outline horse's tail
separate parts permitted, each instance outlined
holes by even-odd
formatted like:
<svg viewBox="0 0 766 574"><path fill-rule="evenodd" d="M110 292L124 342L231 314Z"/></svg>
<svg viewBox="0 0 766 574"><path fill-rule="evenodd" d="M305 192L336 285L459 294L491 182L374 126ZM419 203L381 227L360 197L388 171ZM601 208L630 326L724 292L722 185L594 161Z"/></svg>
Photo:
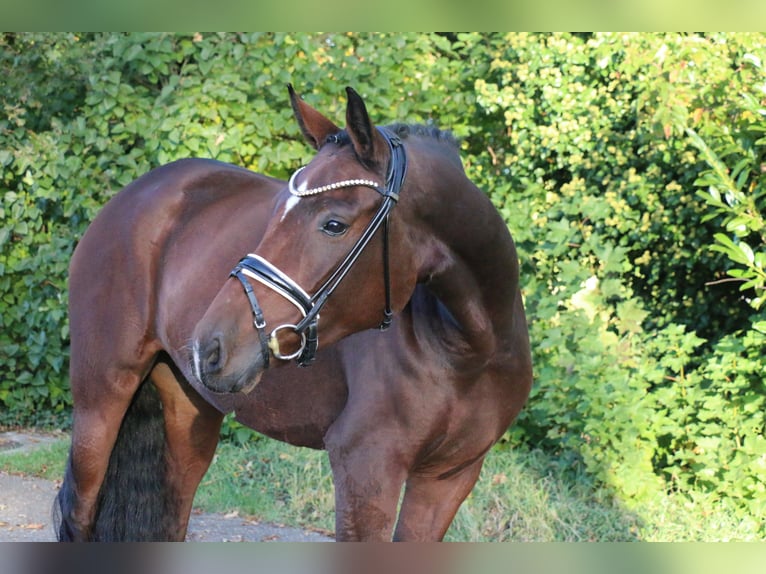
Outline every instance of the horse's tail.
<svg viewBox="0 0 766 574"><path fill-rule="evenodd" d="M177 503L166 482L167 470L164 421L161 402L153 384L148 380L141 385L124 417L116 442L110 457L107 471L99 495L95 520L88 538L93 541L164 541L172 538L171 521L176 515ZM75 498L71 451L63 483L54 505L55 523L58 523L58 537L60 541L72 540L76 531L72 523L72 514Z"/></svg>

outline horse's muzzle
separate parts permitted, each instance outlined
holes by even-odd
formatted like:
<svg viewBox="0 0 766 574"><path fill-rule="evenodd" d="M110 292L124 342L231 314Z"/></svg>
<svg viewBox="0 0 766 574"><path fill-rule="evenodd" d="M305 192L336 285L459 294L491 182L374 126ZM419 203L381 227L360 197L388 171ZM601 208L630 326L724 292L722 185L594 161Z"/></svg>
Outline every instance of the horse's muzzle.
<svg viewBox="0 0 766 574"><path fill-rule="evenodd" d="M219 332L206 337L201 336L194 338L192 360L194 373L203 386L214 393L250 393L260 381L265 366L262 358L258 357L239 368L232 364L226 338Z"/></svg>

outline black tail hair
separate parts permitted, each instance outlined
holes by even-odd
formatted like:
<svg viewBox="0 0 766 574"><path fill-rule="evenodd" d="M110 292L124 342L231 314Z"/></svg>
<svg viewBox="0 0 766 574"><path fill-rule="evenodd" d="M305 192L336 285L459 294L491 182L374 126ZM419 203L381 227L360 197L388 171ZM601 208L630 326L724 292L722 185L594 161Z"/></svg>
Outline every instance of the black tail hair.
<svg viewBox="0 0 766 574"><path fill-rule="evenodd" d="M99 494L95 522L87 539L94 541L165 541L173 538L173 526L177 513L178 502L166 482L167 471L165 433L162 405L154 385L148 380L143 382L124 417L115 445L111 454L106 475ZM59 524L57 533L59 541L69 541L77 538L71 514L75 498L70 452L64 481L54 504L54 524Z"/></svg>

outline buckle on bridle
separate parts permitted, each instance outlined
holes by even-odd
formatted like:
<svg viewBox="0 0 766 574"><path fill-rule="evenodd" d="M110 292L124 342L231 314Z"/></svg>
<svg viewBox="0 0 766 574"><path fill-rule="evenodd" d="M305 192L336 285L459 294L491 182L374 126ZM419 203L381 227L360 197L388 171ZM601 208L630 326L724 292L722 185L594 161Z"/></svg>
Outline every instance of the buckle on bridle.
<svg viewBox="0 0 766 574"><path fill-rule="evenodd" d="M273 329L270 335L268 346L275 358L282 360L288 361L296 359L302 355L306 349L307 343L306 331L299 331L296 325L290 324L284 324ZM282 354L277 336L278 331L291 328L293 332L300 336L300 345L297 351L287 354Z"/></svg>

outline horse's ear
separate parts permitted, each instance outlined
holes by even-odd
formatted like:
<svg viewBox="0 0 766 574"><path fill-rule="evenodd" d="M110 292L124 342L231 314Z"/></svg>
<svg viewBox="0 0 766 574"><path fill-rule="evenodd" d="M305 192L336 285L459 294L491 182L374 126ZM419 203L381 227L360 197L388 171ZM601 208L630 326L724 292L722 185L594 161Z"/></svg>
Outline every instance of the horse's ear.
<svg viewBox="0 0 766 574"><path fill-rule="evenodd" d="M296 93L291 84L287 84L291 105L296 119L305 138L309 144L318 150L324 143L329 135L337 133L341 131L334 123L319 112L304 102L300 96Z"/></svg>
<svg viewBox="0 0 766 574"><path fill-rule="evenodd" d="M369 166L375 163L376 139L379 135L370 120L364 103L360 95L350 87L346 88L348 97L347 110L346 114L347 130L353 146L356 153L361 162Z"/></svg>

